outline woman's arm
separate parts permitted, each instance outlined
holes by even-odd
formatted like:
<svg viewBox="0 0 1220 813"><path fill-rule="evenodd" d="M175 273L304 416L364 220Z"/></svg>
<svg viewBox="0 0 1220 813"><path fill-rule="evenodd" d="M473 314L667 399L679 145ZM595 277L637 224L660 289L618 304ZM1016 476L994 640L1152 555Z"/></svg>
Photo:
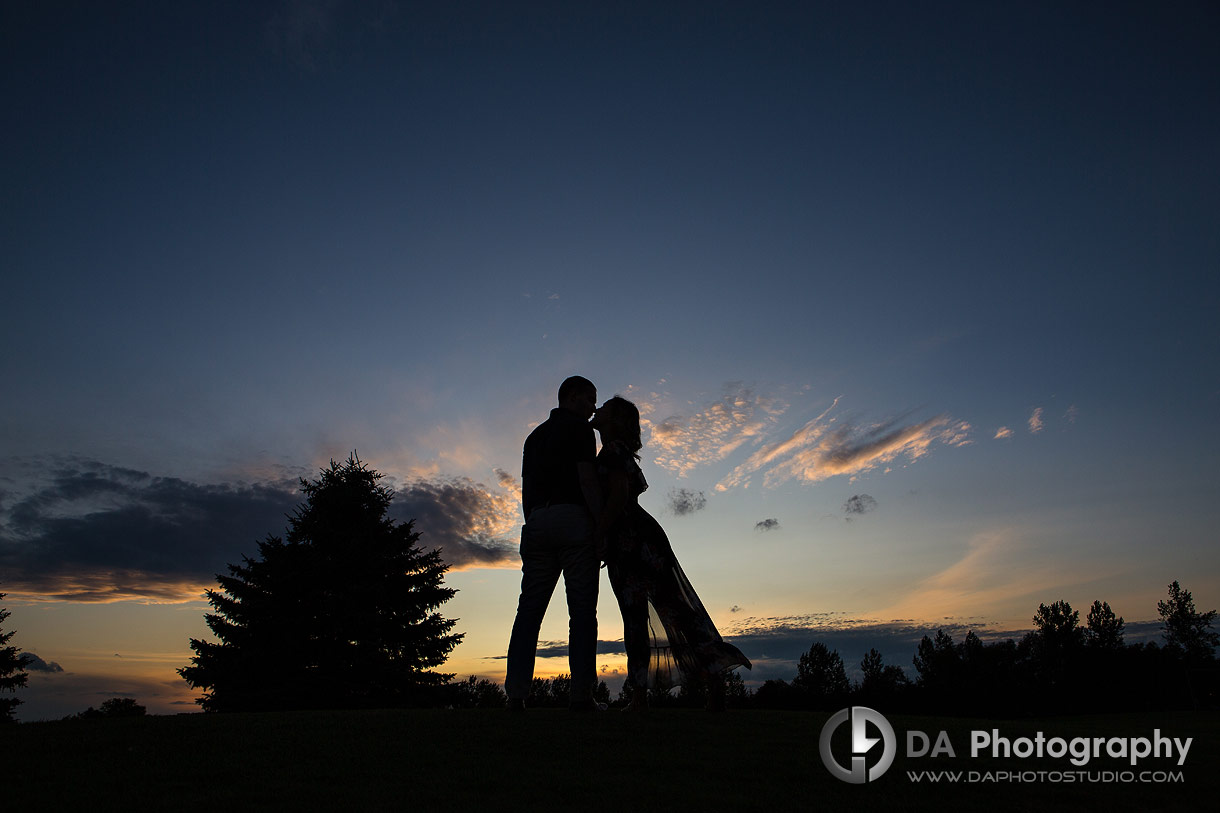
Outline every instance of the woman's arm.
<svg viewBox="0 0 1220 813"><path fill-rule="evenodd" d="M604 502L600 484L593 463L581 461L577 465L578 477L582 493L590 513L595 519L601 516L604 510Z"/></svg>
<svg viewBox="0 0 1220 813"><path fill-rule="evenodd" d="M608 491L602 513L598 519L594 534L594 540L598 556L604 560L607 552L607 537L610 529L623 513L627 505L629 493L629 478L626 472L620 471L611 471L608 476Z"/></svg>

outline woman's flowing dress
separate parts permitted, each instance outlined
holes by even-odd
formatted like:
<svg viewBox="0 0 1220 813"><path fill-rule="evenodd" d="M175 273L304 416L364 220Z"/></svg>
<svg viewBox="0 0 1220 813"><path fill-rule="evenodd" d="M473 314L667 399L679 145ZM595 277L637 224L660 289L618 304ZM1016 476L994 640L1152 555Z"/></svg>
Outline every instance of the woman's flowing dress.
<svg viewBox="0 0 1220 813"><path fill-rule="evenodd" d="M622 515L609 530L606 556L610 581L624 619L624 636L628 659L628 678L634 687L669 687L676 684L675 668L685 680L706 681L740 664L751 669L751 663L735 646L724 642L677 560L665 532L655 518L637 504L638 496L649 487L632 453L616 442L604 446L596 461L604 485L613 471L628 474L629 499Z"/></svg>

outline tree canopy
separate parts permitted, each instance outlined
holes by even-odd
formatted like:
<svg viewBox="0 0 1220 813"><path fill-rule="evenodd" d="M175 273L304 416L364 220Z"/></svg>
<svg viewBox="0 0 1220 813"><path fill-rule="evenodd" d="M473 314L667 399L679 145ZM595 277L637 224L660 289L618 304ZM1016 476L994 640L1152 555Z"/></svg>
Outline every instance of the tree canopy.
<svg viewBox="0 0 1220 813"><path fill-rule="evenodd" d="M1115 614L1107 602L1095 601L1087 617L1086 640L1089 646L1110 651L1116 650L1122 647L1123 641L1124 618Z"/></svg>
<svg viewBox="0 0 1220 813"><path fill-rule="evenodd" d="M1073 610L1067 601L1058 600L1049 605L1040 603L1033 620L1035 631L1041 638L1048 649L1053 650L1072 649L1084 641L1084 632L1079 626L1079 611Z"/></svg>
<svg viewBox="0 0 1220 813"><path fill-rule="evenodd" d="M99 709L90 706L83 712L64 719L120 718L133 717L141 717L147 714L146 707L140 704L133 698L114 697L102 702Z"/></svg>
<svg viewBox="0 0 1220 813"><path fill-rule="evenodd" d="M860 688L862 692L882 698L894 694L907 686L909 682L900 666L884 664L882 655L876 648L870 648L860 662L862 677Z"/></svg>
<svg viewBox="0 0 1220 813"><path fill-rule="evenodd" d="M828 703L833 704L850 691L850 684L847 678L843 661L837 650L830 650L823 643L815 642L808 651L800 656L797 667L797 674L791 685L805 693L814 704Z"/></svg>
<svg viewBox="0 0 1220 813"><path fill-rule="evenodd" d="M1215 649L1220 643L1220 635L1209 629L1217 614L1216 610L1201 612L1196 611L1191 592L1182 588L1176 579L1168 587L1169 598L1158 602L1157 607L1163 623L1164 636L1168 647L1182 651L1190 662L1212 662Z"/></svg>
<svg viewBox="0 0 1220 813"><path fill-rule="evenodd" d="M206 592L215 611L204 617L218 642L191 639L192 664L178 671L191 686L206 691L197 702L210 711L396 706L435 703L438 689L453 676L431 670L442 664L463 636L451 631L456 622L436 610L457 592L443 585L444 565L437 550L423 551L412 521L400 524L387 516L393 492L378 483L382 476L353 455L342 465L332 460L315 481L300 480L305 499L290 518L283 538L270 535L258 545L259 557L228 565L229 575L217 575L220 589Z"/></svg>

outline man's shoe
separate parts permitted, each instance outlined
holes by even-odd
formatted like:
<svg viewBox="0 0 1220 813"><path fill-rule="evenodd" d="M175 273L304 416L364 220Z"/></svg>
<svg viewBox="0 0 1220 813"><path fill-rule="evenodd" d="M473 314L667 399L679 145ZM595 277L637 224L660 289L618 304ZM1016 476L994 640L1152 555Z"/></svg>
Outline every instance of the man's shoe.
<svg viewBox="0 0 1220 813"><path fill-rule="evenodd" d="M507 707L510 712L524 712L526 708L524 699L516 699L510 698L508 701Z"/></svg>

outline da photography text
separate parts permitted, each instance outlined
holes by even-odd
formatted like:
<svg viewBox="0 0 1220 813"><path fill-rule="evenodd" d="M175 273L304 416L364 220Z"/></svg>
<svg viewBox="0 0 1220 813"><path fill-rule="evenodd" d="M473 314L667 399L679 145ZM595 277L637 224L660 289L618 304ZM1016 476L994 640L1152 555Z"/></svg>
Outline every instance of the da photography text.
<svg viewBox="0 0 1220 813"><path fill-rule="evenodd" d="M1082 773L1071 768L1086 768L1092 760L1106 758L1125 761L1132 767L1146 766L1146 760L1172 760L1178 768L1185 764L1193 739L1173 737L1156 728L1149 735L1100 737L1064 736L1038 731L1032 736L1008 736L998 728L970 731L967 742L955 742L948 731L929 732L911 729L900 738L883 714L871 708L855 706L841 710L830 717L822 729L819 745L821 759L829 772L843 781L855 784L876 781L891 767L901 746L907 759L964 758L1001 760L1063 760L1063 772L1077 777ZM1093 781L1111 781L1104 778L1109 772L1099 772ZM841 728L845 733L836 737Z"/></svg>

